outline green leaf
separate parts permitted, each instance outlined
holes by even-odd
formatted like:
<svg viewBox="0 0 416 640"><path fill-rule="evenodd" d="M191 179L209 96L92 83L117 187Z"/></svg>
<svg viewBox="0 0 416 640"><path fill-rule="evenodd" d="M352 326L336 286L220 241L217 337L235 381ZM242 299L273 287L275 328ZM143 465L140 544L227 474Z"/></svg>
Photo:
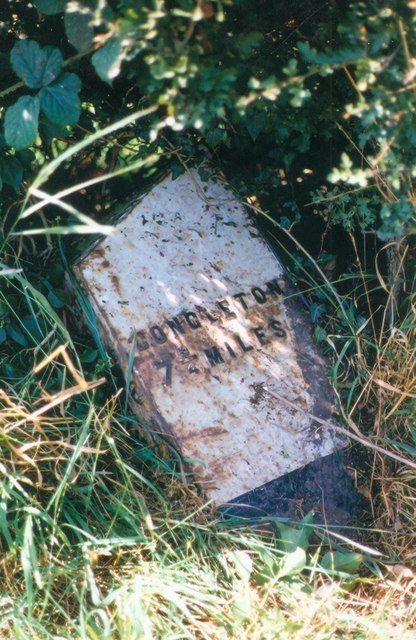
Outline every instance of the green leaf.
<svg viewBox="0 0 416 640"><path fill-rule="evenodd" d="M328 551L321 560L321 566L324 570L331 571L349 573L355 573L361 564L363 559L362 554L353 552L339 551Z"/></svg>
<svg viewBox="0 0 416 640"><path fill-rule="evenodd" d="M38 98L30 96L21 96L13 106L9 107L6 113L4 125L5 133L5 139L8 145L17 149L21 149L29 146L33 143L37 136L39 112L40 107Z"/></svg>
<svg viewBox="0 0 416 640"><path fill-rule="evenodd" d="M235 38L235 44L240 54L245 57L249 55L253 49L256 49L264 38L263 34L259 32L250 31L249 33L242 33Z"/></svg>
<svg viewBox="0 0 416 640"><path fill-rule="evenodd" d="M23 176L23 169L21 164L17 158L13 156L7 156L0 160L0 178L2 182L8 184L16 191L19 189Z"/></svg>
<svg viewBox="0 0 416 640"><path fill-rule="evenodd" d="M120 73L120 67L123 57L121 42L119 38L113 38L108 42L92 56L92 63L99 77L104 81L111 84L113 79Z"/></svg>
<svg viewBox="0 0 416 640"><path fill-rule="evenodd" d="M260 111L256 110L252 110L252 111L246 114L245 125L254 143L258 136L264 128L269 118L268 114L264 110Z"/></svg>
<svg viewBox="0 0 416 640"><path fill-rule="evenodd" d="M23 319L23 324L25 328L31 339L35 344L41 342L43 337L42 332L40 327L40 323L44 324L42 322L42 318L38 320L37 318L32 315L26 315Z"/></svg>
<svg viewBox="0 0 416 640"><path fill-rule="evenodd" d="M52 122L59 125L74 125L78 120L81 108L80 100L77 94L80 90L81 86L81 82L78 76L72 73L64 73L56 82L49 86L42 88L39 94L41 109Z"/></svg>
<svg viewBox="0 0 416 640"><path fill-rule="evenodd" d="M261 549L259 553L261 562L259 566L259 570L255 573L253 577L257 585L264 585L271 581L274 581L277 575L279 575L280 570L281 566L280 557L279 558L273 553L268 549Z"/></svg>
<svg viewBox="0 0 416 640"><path fill-rule="evenodd" d="M16 155L19 161L22 165L22 166L27 168L30 167L31 163L35 162L36 160L36 156L34 152L30 149L22 149L24 150L19 150L19 151Z"/></svg>
<svg viewBox="0 0 416 640"><path fill-rule="evenodd" d="M65 138L70 135L70 131L64 126L55 124L48 120L42 120L41 118L39 125L39 132L41 137L43 141L50 142L54 138Z"/></svg>
<svg viewBox="0 0 416 640"><path fill-rule="evenodd" d="M307 558L305 550L298 546L295 550L289 553L284 557L283 562L281 568L279 572L279 578L300 573L305 567L307 562Z"/></svg>
<svg viewBox="0 0 416 640"><path fill-rule="evenodd" d="M48 292L47 298L51 305L55 308L62 308L67 302L66 297L67 299L67 297L64 291L62 290L55 289Z"/></svg>
<svg viewBox="0 0 416 640"><path fill-rule="evenodd" d="M42 48L36 41L30 40L20 40L14 46L10 55L11 62L13 69L26 86L30 88L39 88L49 84L61 73L63 61L62 55L59 49L49 46Z"/></svg>
<svg viewBox="0 0 416 640"><path fill-rule="evenodd" d="M325 341L327 337L327 333L325 329L323 327L317 326L314 329L314 336L315 340L319 343L321 343Z"/></svg>
<svg viewBox="0 0 416 640"><path fill-rule="evenodd" d="M47 86L57 78L60 74L62 70L63 64L63 56L61 52L58 48L48 45L43 48L46 57L44 66L43 75L42 86Z"/></svg>
<svg viewBox="0 0 416 640"><path fill-rule="evenodd" d="M98 349L91 348L87 348L80 357L81 362L84 364L89 364L95 362L99 356L99 352Z"/></svg>
<svg viewBox="0 0 416 640"><path fill-rule="evenodd" d="M297 527L284 525L278 522L277 526L279 530L280 538L282 545L284 551L290 553L294 551L299 547L306 551L309 545L309 540L313 532L313 526L311 526L313 521L313 515L310 511L299 524Z"/></svg>
<svg viewBox="0 0 416 640"><path fill-rule="evenodd" d="M79 2L72 1L67 4L64 19L65 29L69 42L80 52L85 52L91 47L93 40L94 33L93 22L93 13L89 7Z"/></svg>
<svg viewBox="0 0 416 640"><path fill-rule="evenodd" d="M299 526L302 527L307 530L308 539L310 538L313 532L314 515L314 511L309 511L302 519L299 523Z"/></svg>
<svg viewBox="0 0 416 640"><path fill-rule="evenodd" d="M229 138L227 132L223 129L218 128L214 128L206 132L205 139L207 143L210 147L214 148L221 144L226 144L224 145L229 146Z"/></svg>
<svg viewBox="0 0 416 640"><path fill-rule="evenodd" d="M28 342L26 338L23 333L11 325L7 325L6 330L7 328L7 333L11 339L15 341L18 344L23 347L27 347L28 346Z"/></svg>
<svg viewBox="0 0 416 640"><path fill-rule="evenodd" d="M46 15L53 15L64 12L67 0L33 0L34 4L38 10Z"/></svg>
<svg viewBox="0 0 416 640"><path fill-rule="evenodd" d="M0 344L2 344L6 341L7 337L7 334L4 328L2 326L0 329Z"/></svg>

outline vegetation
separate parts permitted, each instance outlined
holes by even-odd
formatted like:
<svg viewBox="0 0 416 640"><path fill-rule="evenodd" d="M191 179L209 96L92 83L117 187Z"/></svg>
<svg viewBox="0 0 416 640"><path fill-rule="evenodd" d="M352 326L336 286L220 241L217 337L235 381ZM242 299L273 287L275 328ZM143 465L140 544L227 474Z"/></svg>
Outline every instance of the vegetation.
<svg viewBox="0 0 416 640"><path fill-rule="evenodd" d="M415 623L416 385L415 277L414 272L416 4L408 1L379 2L244 0L3 0L0 7L0 376L0 542L1 548L0 629L2 638L248 638L410 638ZM313 525L309 514L298 524L278 520L246 523L219 517L192 486L183 486L175 453L141 441L139 419L128 411L122 375L100 341L93 313L67 266L80 250L80 237L108 232L108 217L125 193L142 189L167 168L176 176L192 164L203 172L207 161L220 167L282 253L310 308L316 339L332 358L331 376L344 426L365 443L370 469L356 481L372 500L371 526L360 530L360 544L339 536L328 541L327 530ZM79 325L79 308L90 331Z"/></svg>

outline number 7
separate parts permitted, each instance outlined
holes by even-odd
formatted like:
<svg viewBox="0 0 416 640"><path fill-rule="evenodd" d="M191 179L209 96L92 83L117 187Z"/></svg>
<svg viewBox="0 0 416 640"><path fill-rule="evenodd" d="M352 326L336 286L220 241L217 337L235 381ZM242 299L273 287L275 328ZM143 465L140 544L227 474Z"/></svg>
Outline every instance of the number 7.
<svg viewBox="0 0 416 640"><path fill-rule="evenodd" d="M172 359L169 357L165 357L165 358L155 362L155 365L158 369L165 368L165 380L163 384L166 386L171 386L172 382Z"/></svg>

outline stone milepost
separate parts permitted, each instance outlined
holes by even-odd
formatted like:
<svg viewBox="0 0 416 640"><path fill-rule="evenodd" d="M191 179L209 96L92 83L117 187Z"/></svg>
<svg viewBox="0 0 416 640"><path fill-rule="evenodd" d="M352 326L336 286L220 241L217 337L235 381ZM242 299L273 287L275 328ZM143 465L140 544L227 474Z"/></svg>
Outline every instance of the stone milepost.
<svg viewBox="0 0 416 640"><path fill-rule="evenodd" d="M197 481L207 495L219 506L232 501L347 445L329 430L323 429L309 415L328 418L332 410L331 395L325 376L325 367L310 338L308 320L297 306L280 264L242 206L218 178L202 182L195 171L173 181L167 177L131 208L117 224L115 233L102 241L77 263L75 271L95 310L106 344L117 355L125 371L133 356L132 407L153 429L169 437L185 458L192 461ZM285 397L300 409L294 410L280 400Z"/></svg>

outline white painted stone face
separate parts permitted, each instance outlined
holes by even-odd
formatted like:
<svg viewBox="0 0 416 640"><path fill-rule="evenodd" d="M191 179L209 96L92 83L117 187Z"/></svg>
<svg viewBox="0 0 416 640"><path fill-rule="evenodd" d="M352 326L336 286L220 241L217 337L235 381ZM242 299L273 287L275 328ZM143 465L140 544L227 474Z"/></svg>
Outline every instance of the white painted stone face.
<svg viewBox="0 0 416 640"><path fill-rule="evenodd" d="M156 186L118 222L116 233L105 239L80 261L75 270L96 312L106 343L117 355L123 368L127 370L129 356L134 348L134 410L157 431L169 436L185 458L191 461L198 481L208 497L222 504L346 445L328 430L324 430L303 412L302 408L319 417L329 417L332 407L329 387L325 378L324 366L310 339L308 322L293 302L281 265L252 222L243 207L221 181L202 182L194 171L173 181L169 177ZM299 406L298 412L279 402L280 396Z"/></svg>

